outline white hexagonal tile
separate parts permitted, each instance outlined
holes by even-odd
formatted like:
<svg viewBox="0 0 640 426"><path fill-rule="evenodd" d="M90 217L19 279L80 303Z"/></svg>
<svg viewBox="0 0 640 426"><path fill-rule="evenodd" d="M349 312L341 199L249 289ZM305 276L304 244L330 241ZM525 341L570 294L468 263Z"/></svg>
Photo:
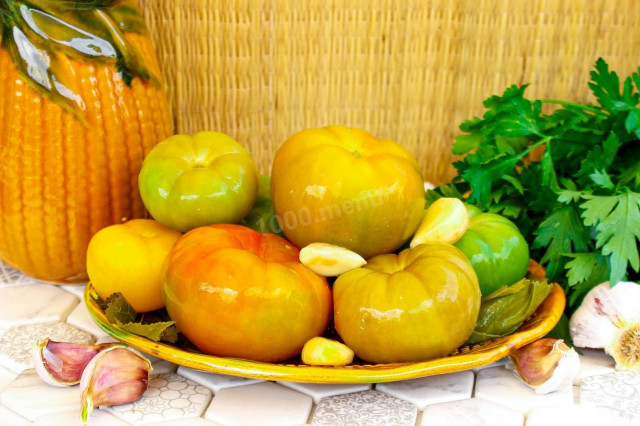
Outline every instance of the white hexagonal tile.
<svg viewBox="0 0 640 426"><path fill-rule="evenodd" d="M62 426L77 425L81 424L81 410L74 410L58 413L54 413L41 416L36 419L32 426ZM129 424L102 410L94 410L88 418L87 424L91 426L129 426Z"/></svg>
<svg viewBox="0 0 640 426"><path fill-rule="evenodd" d="M609 374L586 377L582 382L580 386L580 404L604 408L622 417L636 421L640 418L640 374L627 371L618 371Z"/></svg>
<svg viewBox="0 0 640 426"><path fill-rule="evenodd" d="M18 375L18 373L13 372L1 367L0 368L0 392L2 392Z"/></svg>
<svg viewBox="0 0 640 426"><path fill-rule="evenodd" d="M509 370L504 367L496 367L480 370L477 374L475 393L475 397L481 399L492 402L507 408L513 409L525 414L533 408L543 406L572 405L574 400L573 393L573 387L569 386L561 390L544 395L537 395L534 390L526 385L517 378L514 372Z"/></svg>
<svg viewBox="0 0 640 426"><path fill-rule="evenodd" d="M279 426L292 426L306 423L312 407L312 401L311 397L271 382L264 382L245 386L226 388L219 391L215 396L205 414L205 419L225 425Z"/></svg>
<svg viewBox="0 0 640 426"><path fill-rule="evenodd" d="M387 394L373 390L352 393L328 397L321 400L311 420L311 424L315 426L384 426L388 425L401 426L415 426L418 411L415 405Z"/></svg>
<svg viewBox="0 0 640 426"><path fill-rule="evenodd" d="M148 426L222 426L217 423L212 422L202 418L187 418L189 419L184 419L168 421L164 422L152 423L148 424Z"/></svg>
<svg viewBox="0 0 640 426"><path fill-rule="evenodd" d="M156 359L151 360L152 366L151 376L155 376L158 375L176 373L177 365L164 360L153 357ZM144 354L148 359L152 357Z"/></svg>
<svg viewBox="0 0 640 426"><path fill-rule="evenodd" d="M347 393L359 392L368 390L372 388L372 384L320 384L308 383L286 382L277 382L280 384L303 393L312 397L316 405L322 398L335 395L339 395Z"/></svg>
<svg viewBox="0 0 640 426"><path fill-rule="evenodd" d="M621 426L629 426L629 420L619 416L606 409L591 406L581 405L572 405L574 406L552 407L540 407L532 409L527 418L526 426L564 426L576 424L582 426L600 426L604 425Z"/></svg>
<svg viewBox="0 0 640 426"><path fill-rule="evenodd" d="M31 352L35 342L39 339L48 338L52 340L58 341L80 343L91 343L95 340L90 334L69 324L61 322L49 322L51 323L32 324L13 327L7 330L0 338L0 366L4 367L14 372L18 373L33 367L32 357Z"/></svg>
<svg viewBox="0 0 640 426"><path fill-rule="evenodd" d="M511 360L507 357L505 357L493 363L474 368L470 371L477 372L487 368L491 368L495 367L504 366L511 364Z"/></svg>
<svg viewBox="0 0 640 426"><path fill-rule="evenodd" d="M66 285L58 286L62 289L75 295L81 300L83 300L84 291L86 286L85 284L79 284L75 285Z"/></svg>
<svg viewBox="0 0 640 426"><path fill-rule="evenodd" d="M248 385L263 382L263 380L250 379L234 376L201 371L181 366L177 369L177 373L197 383L210 389L216 394L221 390L227 388Z"/></svg>
<svg viewBox="0 0 640 426"><path fill-rule="evenodd" d="M73 411L80 412L80 402L81 394L78 386L68 387L64 388L51 386L45 383L41 380L33 369L24 372L17 377L0 395L0 400L4 406L25 418L32 421L43 415L68 411Z"/></svg>
<svg viewBox="0 0 640 426"><path fill-rule="evenodd" d="M72 310L78 305L79 299L73 295L60 289L53 285L37 284L39 285L17 285L0 288L0 326L5 328L20 325L47 322L64 321Z"/></svg>
<svg viewBox="0 0 640 426"><path fill-rule="evenodd" d="M486 401L475 398L432 405L427 406L422 415L420 426L466 426L470 425L479 426L523 426L524 414L494 404Z"/></svg>
<svg viewBox="0 0 640 426"><path fill-rule="evenodd" d="M441 403L471 398L475 378L472 370L454 373L420 378L416 379L397 382L383 383L376 385L376 390L392 395L417 405L419 410L424 410L426 406Z"/></svg>
<svg viewBox="0 0 640 426"><path fill-rule="evenodd" d="M26 426L31 425L31 422L15 413L12 411L1 405L0 406L0 419L3 425L12 426Z"/></svg>
<svg viewBox="0 0 640 426"><path fill-rule="evenodd" d="M574 380L574 384L578 385L587 377L611 373L615 371L615 362L612 357L606 354L603 349L591 349L579 348L582 353L580 357L580 369L578 374Z"/></svg>
<svg viewBox="0 0 640 426"><path fill-rule="evenodd" d="M100 408L127 422L135 424L145 424L163 421L183 419L194 417L200 417L211 400L211 391L196 383L176 374L164 374L150 378L149 385L142 398L134 403L117 406L105 406Z"/></svg>
<svg viewBox="0 0 640 426"><path fill-rule="evenodd" d="M107 337L109 335L97 325L91 316L85 304L82 301L71 313L68 317L67 320L68 323L88 332L97 338Z"/></svg>
<svg viewBox="0 0 640 426"><path fill-rule="evenodd" d="M120 342L116 339L108 335L104 336L98 336L96 339L95 344L112 343L116 343ZM145 355L146 357L151 360L151 356L146 354Z"/></svg>

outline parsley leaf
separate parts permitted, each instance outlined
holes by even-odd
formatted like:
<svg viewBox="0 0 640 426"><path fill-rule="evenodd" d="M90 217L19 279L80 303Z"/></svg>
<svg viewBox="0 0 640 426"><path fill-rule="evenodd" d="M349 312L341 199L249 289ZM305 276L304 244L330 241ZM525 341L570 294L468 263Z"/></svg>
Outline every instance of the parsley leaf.
<svg viewBox="0 0 640 426"><path fill-rule="evenodd" d="M623 93L620 92L620 83L618 75L614 72L609 70L608 64L600 57L595 64L595 70L591 72L592 82L588 83L594 95L598 100L602 107L610 111L627 110L636 106L639 101L639 97L637 93L632 93L632 81L631 77L627 78L624 84Z"/></svg>
<svg viewBox="0 0 640 426"><path fill-rule="evenodd" d="M559 281L569 295L570 309L594 286L607 280L614 284L622 279L635 279L639 278L640 203L640 69L622 81L603 59L597 59L589 85L598 103L594 105L553 99L533 100L524 96L528 85L508 87L502 94L489 97L483 104L487 109L483 116L464 121L460 127L462 134L456 138L452 151L463 158L453 164L458 173L451 184L438 187L428 195L428 202L447 193L459 197L464 194L467 202L478 205L484 210L508 216L516 224L531 247L531 256L547 267L547 277ZM542 104L553 104L556 108L549 114L543 113Z"/></svg>
<svg viewBox="0 0 640 426"><path fill-rule="evenodd" d="M625 278L628 264L636 273L640 268L640 259L638 251L638 243L640 239L640 194L626 190L623 194L607 196L585 195L586 201L580 205L584 210L582 215L585 225L595 227L596 235L596 248L601 249L604 256L610 256L611 266L611 284L613 285Z"/></svg>
<svg viewBox="0 0 640 426"><path fill-rule="evenodd" d="M565 255L569 253L585 251L589 240L589 234L588 229L583 226L577 211L574 206L563 206L556 210L542 222L534 233L535 237L532 248L546 248L544 255L541 260L542 263L547 264L547 270L548 276L552 279L558 279L563 272L566 260Z"/></svg>
<svg viewBox="0 0 640 426"><path fill-rule="evenodd" d="M568 285L571 286L572 292L570 298L570 304L574 304L582 299L592 288L605 281L607 281L610 274L610 270L607 264L605 257L598 253L593 252L591 253L576 253L566 255L572 259L564 265L567 270Z"/></svg>

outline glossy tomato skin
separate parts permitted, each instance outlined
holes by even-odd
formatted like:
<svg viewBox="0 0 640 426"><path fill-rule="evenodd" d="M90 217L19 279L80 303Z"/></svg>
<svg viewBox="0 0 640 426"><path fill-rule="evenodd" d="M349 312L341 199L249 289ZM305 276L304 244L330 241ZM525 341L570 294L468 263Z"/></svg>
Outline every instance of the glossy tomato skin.
<svg viewBox="0 0 640 426"><path fill-rule="evenodd" d="M529 263L529 249L526 241L515 224L509 220L499 215L491 213L478 213L470 217L469 227L465 233L455 245L464 253L471 263L478 276L480 286L483 296L489 295L502 286L514 284L525 276Z"/></svg>
<svg viewBox="0 0 640 426"><path fill-rule="evenodd" d="M136 312L145 312L161 309L164 305L162 293L162 267L173 246L182 234L149 219L135 219L122 224L112 225L102 229L93 236L88 246L86 264L89 278L100 297L105 300L114 293L121 293Z"/></svg>
<svg viewBox="0 0 640 426"><path fill-rule="evenodd" d="M184 232L202 226L218 223L236 223L243 219L251 209L256 199L258 188L258 171L248 152L237 142L226 134L215 132L200 132L193 135L177 135L160 142L146 157L139 175L139 187L143 202L154 219L166 226Z"/></svg>
<svg viewBox="0 0 640 426"><path fill-rule="evenodd" d="M300 263L298 259L299 249L285 239L273 234L261 234L243 226L222 224L198 228L184 235L176 244L165 265L164 299L169 315L188 339L203 351L212 355L247 359L266 362L276 362L298 355L306 341L323 333L328 325L332 309L331 292L325 279L318 276Z"/></svg>
<svg viewBox="0 0 640 426"><path fill-rule="evenodd" d="M424 209L424 184L419 166L415 158L410 152L393 141L376 138L365 131L336 126L305 130L292 136L277 150L272 169L271 193L274 208L286 237L300 247L316 242L323 242L342 246L356 252L365 258L394 251L412 236L421 221Z"/></svg>
<svg viewBox="0 0 640 426"><path fill-rule="evenodd" d="M465 256L451 244L422 244L412 249L403 250L399 255L391 254L377 256L371 259L367 265L341 275L334 284L334 317L336 329L346 344L363 360L374 363L418 362L449 354L464 343L472 333L478 316L481 298L476 274Z"/></svg>

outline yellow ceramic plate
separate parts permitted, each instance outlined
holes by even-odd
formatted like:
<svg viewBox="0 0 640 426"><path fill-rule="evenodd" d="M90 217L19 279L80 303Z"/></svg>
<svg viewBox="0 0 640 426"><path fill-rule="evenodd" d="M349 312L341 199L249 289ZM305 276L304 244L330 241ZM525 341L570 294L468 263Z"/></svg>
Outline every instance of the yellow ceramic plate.
<svg viewBox="0 0 640 426"><path fill-rule="evenodd" d="M258 379L316 383L368 383L397 381L466 370L489 364L503 358L519 348L544 336L555 326L563 312L565 304L565 294L559 285L554 284L551 292L532 317L527 320L516 332L501 338L480 344L461 348L455 353L448 356L423 362L369 365L365 364L340 367L322 367L281 363L272 364L245 360L219 357L189 351L169 344L159 343L130 333L108 323L103 311L96 302L97 294L90 283L85 289L84 300L90 313L99 326L116 339L143 352L176 364L199 370ZM536 274L535 266L533 265L531 273Z"/></svg>

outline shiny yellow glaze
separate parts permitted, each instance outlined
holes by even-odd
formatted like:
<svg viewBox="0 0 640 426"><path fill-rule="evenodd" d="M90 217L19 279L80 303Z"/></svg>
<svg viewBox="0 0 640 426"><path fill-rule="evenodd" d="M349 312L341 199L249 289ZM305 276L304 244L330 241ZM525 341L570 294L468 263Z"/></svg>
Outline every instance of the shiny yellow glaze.
<svg viewBox="0 0 640 426"><path fill-rule="evenodd" d="M157 343L145 338L134 335L108 323L104 314L96 302L97 295L90 282L85 289L84 301L91 315L100 327L116 339L153 356L187 367L210 372L264 380L280 380L293 382L346 384L353 383L372 383L396 381L468 370L490 364L507 356L519 348L540 338L548 333L560 319L565 307L565 293L558 284L554 284L550 294L532 317L517 331L507 336L482 344L461 348L447 356L423 362L369 365L351 365L340 367L329 367L309 366L290 363L265 363L229 358L218 357L192 352L167 344ZM533 261L529 271L539 277L544 277L544 270Z"/></svg>

